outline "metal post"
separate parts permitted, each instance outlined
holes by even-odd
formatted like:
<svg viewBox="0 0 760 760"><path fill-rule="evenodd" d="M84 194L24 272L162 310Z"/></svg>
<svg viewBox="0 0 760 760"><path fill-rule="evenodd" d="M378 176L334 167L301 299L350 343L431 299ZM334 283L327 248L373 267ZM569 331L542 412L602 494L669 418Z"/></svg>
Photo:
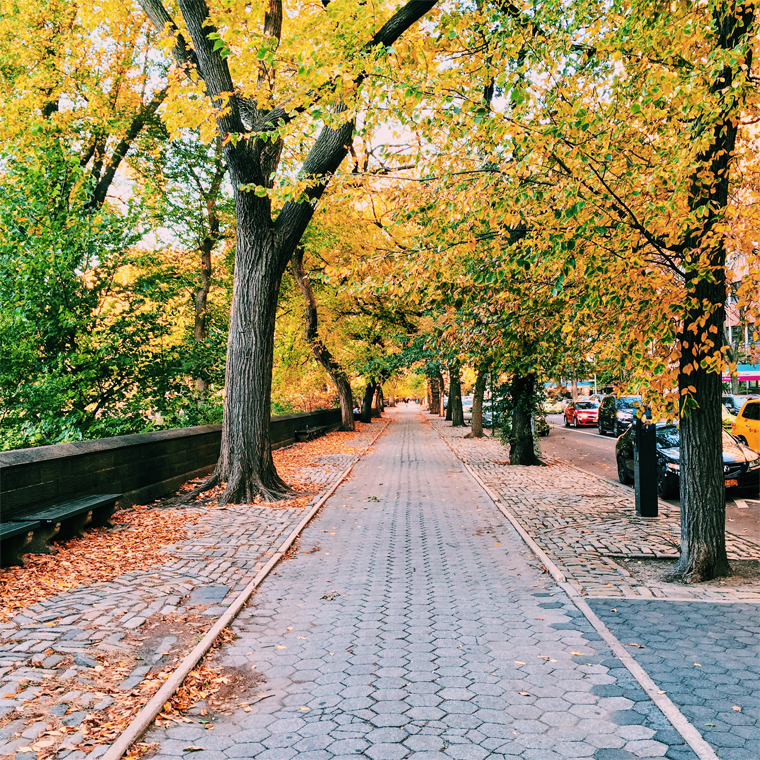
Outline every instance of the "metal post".
<svg viewBox="0 0 760 760"><path fill-rule="evenodd" d="M658 517L658 510L656 437L656 426L636 417L634 423L632 434L634 449L634 480L636 512L639 517Z"/></svg>

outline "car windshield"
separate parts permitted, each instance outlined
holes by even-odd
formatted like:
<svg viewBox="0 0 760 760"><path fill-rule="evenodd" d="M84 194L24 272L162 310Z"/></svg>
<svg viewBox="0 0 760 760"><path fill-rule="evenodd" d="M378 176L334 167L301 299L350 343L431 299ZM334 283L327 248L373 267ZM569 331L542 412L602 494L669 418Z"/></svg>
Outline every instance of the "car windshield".
<svg viewBox="0 0 760 760"><path fill-rule="evenodd" d="M596 409L599 405L595 402L579 402L575 404L577 409Z"/></svg>
<svg viewBox="0 0 760 760"><path fill-rule="evenodd" d="M619 399L619 403L620 407L625 408L634 408L637 403L641 401L641 397L625 397Z"/></svg>
<svg viewBox="0 0 760 760"><path fill-rule="evenodd" d="M677 426L671 425L670 425L657 429L657 444L663 448L673 448L679 446L680 432Z"/></svg>

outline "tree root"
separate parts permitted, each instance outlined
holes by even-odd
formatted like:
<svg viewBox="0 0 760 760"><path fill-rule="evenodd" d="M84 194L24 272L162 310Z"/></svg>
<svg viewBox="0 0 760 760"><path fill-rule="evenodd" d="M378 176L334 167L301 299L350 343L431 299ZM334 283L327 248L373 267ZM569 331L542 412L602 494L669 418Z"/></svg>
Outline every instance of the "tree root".
<svg viewBox="0 0 760 760"><path fill-rule="evenodd" d="M733 572L728 561L714 563L706 557L702 556L687 557L682 553L680 558L667 575L668 580L687 584L700 583L720 578L733 576Z"/></svg>
<svg viewBox="0 0 760 760"><path fill-rule="evenodd" d="M250 473L246 474L241 468L236 468L227 481L225 489L219 500L223 505L252 503L258 496L266 503L280 501L294 497L298 493L288 486L279 476L274 468L267 474L266 483L261 478L254 476Z"/></svg>

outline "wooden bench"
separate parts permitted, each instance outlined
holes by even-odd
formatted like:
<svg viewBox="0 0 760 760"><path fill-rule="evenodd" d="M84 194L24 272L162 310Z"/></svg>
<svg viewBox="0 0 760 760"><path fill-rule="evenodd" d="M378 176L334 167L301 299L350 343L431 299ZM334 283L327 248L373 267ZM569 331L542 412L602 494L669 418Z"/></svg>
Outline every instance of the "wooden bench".
<svg viewBox="0 0 760 760"><path fill-rule="evenodd" d="M65 539L83 535L84 527L113 527L110 519L116 508L116 503L122 494L107 494L82 497L39 510L32 510L0 524L2 543L2 564L21 564L19 551L22 547L25 553L51 553L49 543L54 538ZM21 547L17 546L21 539L17 538L26 531Z"/></svg>
<svg viewBox="0 0 760 760"><path fill-rule="evenodd" d="M28 545L32 543L34 532L41 524L37 521L19 521L0 524L0 542L2 546L0 553L0 566L23 565L23 554L30 551Z"/></svg>
<svg viewBox="0 0 760 760"><path fill-rule="evenodd" d="M308 428L294 431L295 440L298 442L303 442L315 439L325 434L331 430L330 426L319 426L321 427Z"/></svg>
<svg viewBox="0 0 760 760"><path fill-rule="evenodd" d="M40 510L27 513L18 520L39 520L42 529L54 530L46 540L56 535L63 539L82 535L84 527L114 527L110 520L116 508L116 503L122 494L89 495L65 502Z"/></svg>

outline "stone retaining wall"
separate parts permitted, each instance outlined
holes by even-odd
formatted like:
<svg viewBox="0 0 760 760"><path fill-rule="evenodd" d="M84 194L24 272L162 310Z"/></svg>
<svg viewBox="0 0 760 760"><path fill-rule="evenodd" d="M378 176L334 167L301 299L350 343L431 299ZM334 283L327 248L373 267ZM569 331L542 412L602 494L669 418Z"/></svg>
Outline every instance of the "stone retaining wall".
<svg viewBox="0 0 760 760"><path fill-rule="evenodd" d="M0 519L7 520L59 502L95 493L124 493L120 506L151 501L173 491L188 479L210 472L218 459L221 436L221 424L188 428L156 431L147 433L4 452L0 453ZM277 448L294 443L296 430L325 426L335 428L340 425L341 417L339 409L272 417L270 425L273 446Z"/></svg>

